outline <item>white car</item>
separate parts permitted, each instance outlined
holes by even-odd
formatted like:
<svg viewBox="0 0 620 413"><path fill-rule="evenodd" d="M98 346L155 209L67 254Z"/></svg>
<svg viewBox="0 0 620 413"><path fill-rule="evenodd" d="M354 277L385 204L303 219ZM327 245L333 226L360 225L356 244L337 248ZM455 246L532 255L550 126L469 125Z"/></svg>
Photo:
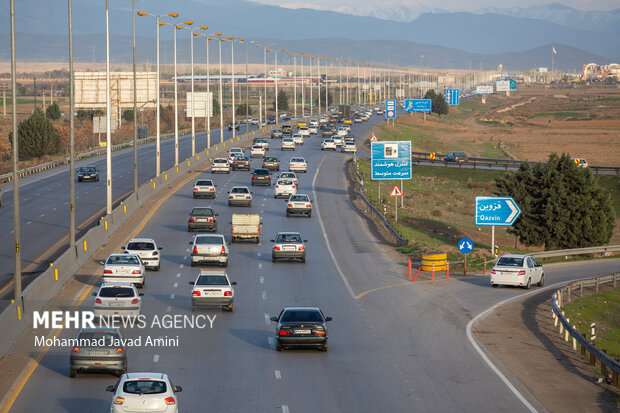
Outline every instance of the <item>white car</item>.
<svg viewBox="0 0 620 413"><path fill-rule="evenodd" d="M224 267L227 267L229 258L229 250L227 242L222 234L209 234L207 235L195 235L192 241L188 242L191 246L191 266L194 266L199 263L217 263Z"/></svg>
<svg viewBox="0 0 620 413"><path fill-rule="evenodd" d="M298 133L303 137L309 137L310 135L310 131L308 127L301 127L298 129ZM293 137L294 139L294 134ZM303 145L303 142L302 143Z"/></svg>
<svg viewBox="0 0 620 413"><path fill-rule="evenodd" d="M356 153L357 149L355 142L347 141L346 143L345 141L341 148L341 152L349 152Z"/></svg>
<svg viewBox="0 0 620 413"><path fill-rule="evenodd" d="M321 117L319 122L322 123L326 123L327 121L327 117L323 116Z"/></svg>
<svg viewBox="0 0 620 413"><path fill-rule="evenodd" d="M211 166L211 173L213 174L217 172L221 172L230 173L230 165L227 158L215 158L212 163Z"/></svg>
<svg viewBox="0 0 620 413"><path fill-rule="evenodd" d="M148 373L139 372L135 373L127 373L123 374L115 385L110 385L105 390L114 393L110 411L112 413L150 412L173 413L178 413L178 404L176 394L182 391L182 387L173 385L167 375L162 373Z"/></svg>
<svg viewBox="0 0 620 413"><path fill-rule="evenodd" d="M211 179L200 179L195 182L193 189L193 198L203 197L202 196L213 199L216 198L216 186Z"/></svg>
<svg viewBox="0 0 620 413"><path fill-rule="evenodd" d="M283 151L286 149L295 150L295 143L292 138L283 138L281 142L281 150Z"/></svg>
<svg viewBox="0 0 620 413"><path fill-rule="evenodd" d="M290 172L282 172L279 177L278 179L280 179L284 178L293 180L296 185L298 184L298 179L296 173L292 172L288 171Z"/></svg>
<svg viewBox="0 0 620 413"><path fill-rule="evenodd" d="M343 126L338 128L337 133L338 136L343 136L348 134L350 130L348 127L345 127Z"/></svg>
<svg viewBox="0 0 620 413"><path fill-rule="evenodd" d="M196 280L189 284L193 285L192 296L192 311L196 311L200 306L219 306L231 312L234 310L234 286L237 282L230 282L228 275L225 270L201 270Z"/></svg>
<svg viewBox="0 0 620 413"><path fill-rule="evenodd" d="M255 118L251 118L250 123L252 125L258 125L259 121L259 119Z"/></svg>
<svg viewBox="0 0 620 413"><path fill-rule="evenodd" d="M269 143L266 139L262 138L258 138L254 140L253 145L255 145L262 146L267 152L269 149Z"/></svg>
<svg viewBox="0 0 620 413"><path fill-rule="evenodd" d="M343 145L343 136L341 135L333 135L331 138L334 142L337 147L339 147Z"/></svg>
<svg viewBox="0 0 620 413"><path fill-rule="evenodd" d="M533 283L542 287L544 284L544 273L542 264L537 264L533 257L526 255L511 254L500 257L491 271L490 280L492 287L497 287L500 285L509 285L521 287L529 289Z"/></svg>
<svg viewBox="0 0 620 413"><path fill-rule="evenodd" d="M309 196L305 194L296 194L290 196L287 204L286 215L288 217L292 214L304 214L311 218L312 212L312 200L310 200Z"/></svg>
<svg viewBox="0 0 620 413"><path fill-rule="evenodd" d="M229 150L228 156L228 160L229 164L231 164L236 156L242 156L244 155L243 150L242 148L234 147Z"/></svg>
<svg viewBox="0 0 620 413"><path fill-rule="evenodd" d="M294 133L293 135L292 133L292 138L293 142L297 145L298 144L303 145L304 143L304 136L299 133Z"/></svg>
<svg viewBox="0 0 620 413"><path fill-rule="evenodd" d="M233 186L229 192L228 203L229 206L239 205L250 206L252 205L252 193L247 186Z"/></svg>
<svg viewBox="0 0 620 413"><path fill-rule="evenodd" d="M114 253L110 255L104 263L103 278L103 282L129 282L135 284L141 289L145 283L145 270L141 260L137 254Z"/></svg>
<svg viewBox="0 0 620 413"><path fill-rule="evenodd" d="M103 283L100 287L98 292L93 292L92 295L96 297L94 307L94 315L96 319L102 318L109 319L116 317L135 317L139 316L141 312L142 292L138 293L137 288L131 283L121 282L115 283Z"/></svg>
<svg viewBox="0 0 620 413"><path fill-rule="evenodd" d="M289 197L292 195L297 193L297 185L290 179L286 179L282 178L277 180L274 190L274 198L279 198L277 197L284 196Z"/></svg>
<svg viewBox="0 0 620 413"><path fill-rule="evenodd" d="M159 271L160 267L160 250L162 250L153 239L145 238L136 238L128 241L127 245L122 247L122 248L126 254L135 254L139 256L144 266L152 268L156 271Z"/></svg>
<svg viewBox="0 0 620 413"><path fill-rule="evenodd" d="M321 150L326 150L330 149L335 151L337 148L335 141L331 138L327 139L324 139L321 144Z"/></svg>
<svg viewBox="0 0 620 413"><path fill-rule="evenodd" d="M281 112L279 115L280 118L283 118L287 116L287 113L285 112Z"/></svg>
<svg viewBox="0 0 620 413"><path fill-rule="evenodd" d="M306 173L307 171L307 163L304 158L300 157L292 157L289 163L289 171L297 171Z"/></svg>
<svg viewBox="0 0 620 413"><path fill-rule="evenodd" d="M312 125L308 127L308 129L310 134L314 135L318 134L318 127L313 125Z"/></svg>
<svg viewBox="0 0 620 413"><path fill-rule="evenodd" d="M253 145L251 148L250 153L250 157L255 157L259 156L260 157L264 157L265 155L265 151L266 151L264 147L260 145Z"/></svg>
<svg viewBox="0 0 620 413"><path fill-rule="evenodd" d="M312 126L318 127L319 125L319 121L315 118L311 118L309 122L309 125Z"/></svg>

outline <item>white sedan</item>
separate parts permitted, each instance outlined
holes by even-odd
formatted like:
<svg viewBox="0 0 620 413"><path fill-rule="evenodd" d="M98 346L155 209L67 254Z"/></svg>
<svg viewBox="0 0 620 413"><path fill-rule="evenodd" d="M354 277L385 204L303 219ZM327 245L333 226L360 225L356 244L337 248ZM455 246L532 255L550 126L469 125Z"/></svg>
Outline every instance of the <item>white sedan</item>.
<svg viewBox="0 0 620 413"><path fill-rule="evenodd" d="M142 288L145 282L145 269L141 260L137 254L114 253L110 255L104 264L103 277L103 282L127 282L135 284L140 288Z"/></svg>
<svg viewBox="0 0 620 413"><path fill-rule="evenodd" d="M274 198L277 198L281 196L285 196L288 197L297 193L297 185L290 179L279 179L275 185L274 194Z"/></svg>
<svg viewBox="0 0 620 413"><path fill-rule="evenodd" d="M257 145L253 145L251 148L250 153L250 157L264 157L265 155L265 149L263 146Z"/></svg>
<svg viewBox="0 0 620 413"><path fill-rule="evenodd" d="M304 158L300 157L292 157L289 163L289 171L297 171L306 173L307 171L307 163Z"/></svg>
<svg viewBox="0 0 620 413"><path fill-rule="evenodd" d="M312 125L308 127L309 133L314 135L318 134L318 126L314 126Z"/></svg>
<svg viewBox="0 0 620 413"><path fill-rule="evenodd" d="M108 319L116 317L135 317L140 315L141 311L141 305L143 293L138 293L137 289L132 283L122 282L114 283L103 283L98 292L91 293L95 296L94 313L95 318L102 317Z"/></svg>
<svg viewBox="0 0 620 413"><path fill-rule="evenodd" d="M281 144L281 150L283 151L286 149L295 150L295 143L292 138L283 138Z"/></svg>
<svg viewBox="0 0 620 413"><path fill-rule="evenodd" d="M502 285L509 285L521 287L529 289L533 283L539 286L544 286L544 273L542 264L537 264L533 257L525 255L510 254L501 256L491 271L490 281L493 288Z"/></svg>
<svg viewBox="0 0 620 413"><path fill-rule="evenodd" d="M298 184L298 180L297 175L293 172L281 172L281 173L278 179L285 178L293 180L296 185Z"/></svg>
<svg viewBox="0 0 620 413"><path fill-rule="evenodd" d="M292 136L292 139L296 145L297 144L303 145L304 143L304 137L302 134L298 133L294 133Z"/></svg>
<svg viewBox="0 0 620 413"><path fill-rule="evenodd" d="M124 253L129 254L135 254L139 256L144 266L152 268L156 271L159 271L160 267L160 251L163 248L158 246L154 239L144 238L135 238L128 241L127 246L123 246Z"/></svg>
<svg viewBox="0 0 620 413"><path fill-rule="evenodd" d="M137 372L123 374L115 385L108 386L105 390L114 393L110 410L111 413L147 412L178 413L178 407L176 393L181 392L183 388L173 385L166 374L160 373L151 373Z"/></svg>
<svg viewBox="0 0 620 413"><path fill-rule="evenodd" d="M331 139L324 139L321 145L321 150L326 150L330 149L335 151L337 148L336 144L334 140L330 138Z"/></svg>
<svg viewBox="0 0 620 413"><path fill-rule="evenodd" d="M230 165L227 158L215 158L212 163L211 166L211 173L220 172L230 173Z"/></svg>
<svg viewBox="0 0 620 413"><path fill-rule="evenodd" d="M347 141L346 143L345 141L341 148L341 152L349 152L356 153L357 149L355 142Z"/></svg>
<svg viewBox="0 0 620 413"><path fill-rule="evenodd" d="M308 127L300 127L298 131L301 136L305 137L309 137L310 135L310 131Z"/></svg>

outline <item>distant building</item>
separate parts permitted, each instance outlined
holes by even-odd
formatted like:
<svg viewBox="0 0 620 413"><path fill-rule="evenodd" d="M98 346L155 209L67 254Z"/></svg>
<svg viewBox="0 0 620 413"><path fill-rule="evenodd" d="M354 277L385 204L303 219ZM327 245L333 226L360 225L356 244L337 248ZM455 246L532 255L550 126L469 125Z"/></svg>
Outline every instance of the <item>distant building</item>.
<svg viewBox="0 0 620 413"><path fill-rule="evenodd" d="M546 67L539 67L538 69L538 73L546 73L548 72L548 68Z"/></svg>
<svg viewBox="0 0 620 413"><path fill-rule="evenodd" d="M604 78L611 77L620 78L620 64L616 63L612 63L608 65L599 65L596 63L590 63L583 65L582 78L586 79L597 78Z"/></svg>

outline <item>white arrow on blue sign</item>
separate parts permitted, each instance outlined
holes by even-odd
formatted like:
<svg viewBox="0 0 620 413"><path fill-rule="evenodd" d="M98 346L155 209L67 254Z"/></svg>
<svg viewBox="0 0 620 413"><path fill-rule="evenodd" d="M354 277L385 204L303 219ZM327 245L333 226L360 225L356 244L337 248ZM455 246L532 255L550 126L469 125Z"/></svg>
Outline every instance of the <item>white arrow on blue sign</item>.
<svg viewBox="0 0 620 413"><path fill-rule="evenodd" d="M522 211L512 197L476 197L475 207L476 209L475 213L476 225L493 226L512 226L516 220L520 215Z"/></svg>
<svg viewBox="0 0 620 413"><path fill-rule="evenodd" d="M461 238L463 239L459 240L457 245L460 252L464 254L468 254L472 252L474 248L474 244L472 240L468 238Z"/></svg>

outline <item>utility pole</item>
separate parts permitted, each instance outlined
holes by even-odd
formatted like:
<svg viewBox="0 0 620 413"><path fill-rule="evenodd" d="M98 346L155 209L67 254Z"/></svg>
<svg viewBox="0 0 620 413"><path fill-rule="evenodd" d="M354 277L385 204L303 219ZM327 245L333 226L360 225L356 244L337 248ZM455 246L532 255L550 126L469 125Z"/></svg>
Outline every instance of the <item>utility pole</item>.
<svg viewBox="0 0 620 413"><path fill-rule="evenodd" d="M68 18L69 40L69 81L70 123L70 164L69 168L70 188L70 247L74 247L76 240L75 204L75 156L74 133L74 80L73 57L73 39L72 16L72 0L68 0Z"/></svg>

